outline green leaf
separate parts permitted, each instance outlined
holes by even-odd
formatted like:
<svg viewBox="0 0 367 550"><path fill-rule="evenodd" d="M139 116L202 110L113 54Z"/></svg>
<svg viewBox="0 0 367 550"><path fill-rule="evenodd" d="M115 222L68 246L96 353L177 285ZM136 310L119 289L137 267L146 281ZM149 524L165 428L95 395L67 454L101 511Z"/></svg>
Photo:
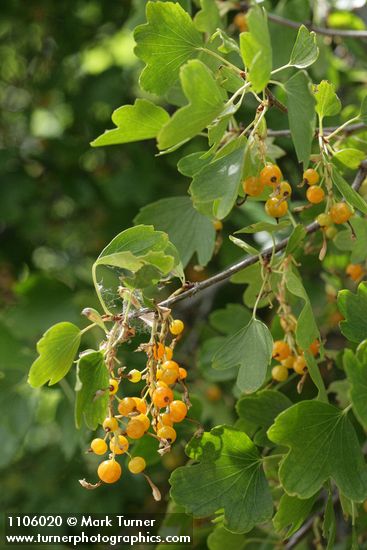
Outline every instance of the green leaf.
<svg viewBox="0 0 367 550"><path fill-rule="evenodd" d="M336 520L334 508L333 501L332 493L329 491L327 502L326 504L324 518L322 526L322 530L323 536L327 541L327 545L326 550L332 550L336 547L334 545L336 534Z"/></svg>
<svg viewBox="0 0 367 550"><path fill-rule="evenodd" d="M360 110L359 117L363 123L367 124L367 96L365 96L361 104L361 108Z"/></svg>
<svg viewBox="0 0 367 550"><path fill-rule="evenodd" d="M365 201L358 192L353 189L340 174L334 165L332 172L332 177L334 185L336 186L347 202L365 214L367 214L367 205Z"/></svg>
<svg viewBox="0 0 367 550"><path fill-rule="evenodd" d="M290 58L289 65L302 69L307 67L313 64L316 60L318 56L319 52L317 44L316 35L314 32L310 32L304 25L301 25L298 31L297 37Z"/></svg>
<svg viewBox="0 0 367 550"><path fill-rule="evenodd" d="M334 154L333 159L337 161L348 168L354 170L358 169L359 165L364 159L366 155L365 152L358 149L352 148L345 148L338 151Z"/></svg>
<svg viewBox="0 0 367 550"><path fill-rule="evenodd" d="M213 42L218 36L222 43L217 47L219 52L227 54L233 52L240 54L240 49L237 42L232 38L224 31L221 29L217 29L215 33L210 37L210 42ZM241 77L238 76L228 67L221 66L220 69L228 69L230 73L232 73L238 80L239 85L236 89L241 85Z"/></svg>
<svg viewBox="0 0 367 550"><path fill-rule="evenodd" d="M215 242L215 230L212 221L193 208L190 197L173 197L159 200L142 208L134 220L135 223L152 224L157 229L166 232L170 240L176 247L179 253L184 268L192 257L194 253L197 253L198 261L199 265L206 265L211 258L214 250Z"/></svg>
<svg viewBox="0 0 367 550"><path fill-rule="evenodd" d="M231 235L230 234L229 238L232 243L239 247L247 253L247 254L252 255L258 255L259 251L254 247L244 241L243 240L238 238Z"/></svg>
<svg viewBox="0 0 367 550"><path fill-rule="evenodd" d="M223 548L233 548L236 550L243 550L247 547L248 549L248 543L245 538L243 534L233 533L221 525L217 525L213 531L209 534L207 541L207 545L209 550L223 550Z"/></svg>
<svg viewBox="0 0 367 550"><path fill-rule="evenodd" d="M236 405L237 412L240 418L257 426L258 430L253 439L255 444L259 446L272 446L266 435L266 432L280 412L292 406L292 403L287 396L278 391L272 390L262 390L253 395L245 396L240 398Z"/></svg>
<svg viewBox="0 0 367 550"><path fill-rule="evenodd" d="M126 105L115 110L112 115L112 120L117 127L116 129L108 130L103 134L90 143L93 147L125 143L154 138L157 136L163 125L167 123L169 119L168 113L162 108L144 99L137 99L133 105Z"/></svg>
<svg viewBox="0 0 367 550"><path fill-rule="evenodd" d="M192 153L184 157L178 162L177 167L179 172L185 176L189 177L193 177L197 173L209 163L213 157L212 155L208 156L206 151L202 151L193 153Z"/></svg>
<svg viewBox="0 0 367 550"><path fill-rule="evenodd" d="M286 276L286 285L289 292L294 295L302 299L305 303L305 304L299 316L296 331L296 339L297 343L303 350L307 350L315 339L319 338L319 332L314 317L311 304L308 296L300 278L292 271L288 269Z"/></svg>
<svg viewBox="0 0 367 550"><path fill-rule="evenodd" d="M215 355L213 359L213 368L221 370L233 367L239 367L237 382L238 387L245 392L254 392L262 385L265 379L267 368L271 360L273 341L269 330L263 322L252 318L250 322L236 333L225 340L225 342Z"/></svg>
<svg viewBox="0 0 367 550"><path fill-rule="evenodd" d="M96 273L96 268L101 265L115 266L128 271L134 274L138 274L140 269L144 269L144 280L146 285L158 280L163 276L168 275L179 263L178 253L173 245L169 242L167 234L161 231L155 231L153 226L140 225L135 227L127 229L119 234L106 246L97 259L93 267L93 279L97 288ZM157 268L149 271L150 275L146 280L147 271L146 267ZM132 285L132 279L130 281Z"/></svg>
<svg viewBox="0 0 367 550"><path fill-rule="evenodd" d="M80 344L81 332L77 326L68 322L61 322L48 329L37 344L37 349L39 356L34 362L30 369L28 382L34 387L39 387L43 385L48 381L50 386L64 378L69 371L72 365Z"/></svg>
<svg viewBox="0 0 367 550"><path fill-rule="evenodd" d="M101 424L107 415L109 396L108 388L109 386L109 373L106 365L104 361L103 353L95 351L90 351L81 355L78 364L77 371L79 384L76 393L75 416L76 426L80 428L84 419L85 425L92 430L96 430L99 424ZM101 395L97 394L102 391Z"/></svg>
<svg viewBox="0 0 367 550"><path fill-rule="evenodd" d="M276 531L279 532L285 530L284 538L289 538L297 531L298 531L308 517L317 498L317 494L307 499L300 499L297 497L289 495L285 493L281 497L277 511L273 518L273 524Z"/></svg>
<svg viewBox="0 0 367 550"><path fill-rule="evenodd" d="M213 216L219 219L223 219L231 210L237 198L242 177L245 145L241 140L236 149L220 156L216 156L211 162L195 174L189 190L195 207L200 211L210 211Z"/></svg>
<svg viewBox="0 0 367 550"><path fill-rule="evenodd" d="M248 80L250 81L255 92L259 92L263 90L267 84L270 78L272 67L272 50L267 20L267 16L265 10L258 5L254 5L249 12L247 16L247 21L250 32L241 33L240 38L240 48L242 57L247 68L248 75Z"/></svg>
<svg viewBox="0 0 367 550"><path fill-rule="evenodd" d="M366 397L367 393L367 354L364 354L364 358L359 358L351 349L345 349L343 357L343 363L346 374L350 384L350 396L354 412L359 421L366 430L367 428L367 401Z"/></svg>
<svg viewBox="0 0 367 550"><path fill-rule="evenodd" d="M269 488L262 469L260 457L255 446L246 434L228 426L219 426L204 434L200 439L194 438L187 447L188 456L199 463L192 466L179 468L175 470L170 479L171 487L171 495L174 501L183 506L196 517L204 517L209 516L220 510L224 510L224 525L233 532L242 533L250 531L256 524L268 521L272 513L272 502Z"/></svg>
<svg viewBox="0 0 367 550"><path fill-rule="evenodd" d="M337 248L341 250L346 250L351 252L350 260L352 264L362 262L367 259L367 249L366 245L367 239L367 220L356 216L350 220L355 236L354 238L350 228L338 232L333 241Z"/></svg>
<svg viewBox="0 0 367 550"><path fill-rule="evenodd" d="M338 294L337 303L339 311L343 315L344 320L340 322L340 328L343 335L349 340L353 342L359 343L367 338L367 318L366 314L367 308L367 282L363 282L359 284L356 295L347 289L341 290Z"/></svg>
<svg viewBox="0 0 367 550"><path fill-rule="evenodd" d="M199 31L209 33L213 33L217 28L221 26L221 20L218 7L215 0L200 0L201 10L197 12L194 18L194 25Z"/></svg>
<svg viewBox="0 0 367 550"><path fill-rule="evenodd" d="M221 333L229 335L236 331L241 329L243 326L248 324L251 319L251 314L248 309L239 304L233 303L234 304L228 303L225 308L216 310L211 313L209 318L210 324L212 327Z"/></svg>
<svg viewBox="0 0 367 550"><path fill-rule="evenodd" d="M321 120L325 117L337 115L341 109L341 103L338 97L335 92L335 86L324 79L319 85L315 85L313 91L316 101L316 111L319 116Z"/></svg>
<svg viewBox="0 0 367 550"><path fill-rule="evenodd" d="M139 26L135 29L134 36L137 45L135 49L136 55L145 62L146 66L140 75L140 84L143 89L161 96L172 87L178 78L180 67L190 59L198 54L198 50L203 44L201 34L195 27L188 13L177 3L159 1L155 2L149 1L146 7L146 13L147 23Z"/></svg>
<svg viewBox="0 0 367 550"><path fill-rule="evenodd" d="M253 234L261 231L265 231L271 234L271 233L279 231L289 226L291 222L288 220L281 220L278 224L264 221L257 222L236 231L235 230L235 234L243 234L241 233L249 234Z"/></svg>
<svg viewBox="0 0 367 550"><path fill-rule="evenodd" d="M299 71L286 82L285 86L287 97L288 119L292 137L297 155L298 161L303 163L305 168L308 166L311 151L311 147L315 132L315 99L312 93L311 81L305 71Z"/></svg>
<svg viewBox="0 0 367 550"><path fill-rule="evenodd" d="M307 233L303 224L298 224L293 230L290 236L285 251L285 256L296 253L295 252L299 247L301 243L305 238Z"/></svg>
<svg viewBox="0 0 367 550"><path fill-rule="evenodd" d="M293 406L280 414L271 428L267 431L269 439L281 446L288 446L290 450L280 464L279 473L280 480L284 488L289 495L301 498L309 498L319 491L327 480L332 479L344 495L357 502L361 502L367 497L367 467L353 426L349 420L347 414L331 405L317 401L303 401Z"/></svg>
<svg viewBox="0 0 367 550"><path fill-rule="evenodd" d="M180 78L183 91L189 102L187 105L177 110L172 117L163 127L158 135L158 145L159 149L167 149L190 139L194 137L205 128L220 114L223 109L226 94L214 78L210 70L200 60L192 60L183 66L180 72Z"/></svg>

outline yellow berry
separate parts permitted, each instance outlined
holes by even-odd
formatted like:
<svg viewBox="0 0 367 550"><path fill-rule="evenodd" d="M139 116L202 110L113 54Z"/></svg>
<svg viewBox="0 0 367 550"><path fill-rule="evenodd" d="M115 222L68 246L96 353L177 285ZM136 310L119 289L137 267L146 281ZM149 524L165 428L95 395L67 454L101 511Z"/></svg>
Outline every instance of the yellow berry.
<svg viewBox="0 0 367 550"><path fill-rule="evenodd" d="M176 319L175 321L174 319L170 325L170 330L171 334L176 336L182 333L184 329L184 324L182 320Z"/></svg>
<svg viewBox="0 0 367 550"><path fill-rule="evenodd" d="M288 204L286 200L277 198L276 197L272 197L267 200L265 204L265 210L268 215L275 218L280 218L284 216L288 211Z"/></svg>
<svg viewBox="0 0 367 550"><path fill-rule="evenodd" d="M137 411L138 411L143 414L145 414L147 411L147 405L145 401L145 400L142 399L137 397L133 397Z"/></svg>
<svg viewBox="0 0 367 550"><path fill-rule="evenodd" d="M286 381L288 379L288 375L289 375L287 367L283 365L278 365L272 368L272 377L275 381L282 382Z"/></svg>
<svg viewBox="0 0 367 550"><path fill-rule="evenodd" d="M110 379L109 382L109 391L111 395L115 394L118 391L119 385L116 379Z"/></svg>
<svg viewBox="0 0 367 550"><path fill-rule="evenodd" d="M282 181L276 189L276 193L282 197L290 197L292 193L292 188L290 184L286 181Z"/></svg>
<svg viewBox="0 0 367 550"><path fill-rule="evenodd" d="M260 173L260 181L264 186L266 185L276 187L280 182L282 178L282 173L277 165L268 164L262 169Z"/></svg>
<svg viewBox="0 0 367 550"><path fill-rule="evenodd" d="M187 370L185 368L181 367L179 369L179 379L182 380L183 380L187 378Z"/></svg>
<svg viewBox="0 0 367 550"><path fill-rule="evenodd" d="M104 440L100 438L95 438L91 443L91 448L94 453L98 455L102 455L106 453L107 449L107 445L105 441Z"/></svg>
<svg viewBox="0 0 367 550"><path fill-rule="evenodd" d="M104 427L105 431L112 432L116 431L118 428L118 421L113 417L108 417L104 420L103 425L103 429Z"/></svg>
<svg viewBox="0 0 367 550"><path fill-rule="evenodd" d="M141 372L138 370L134 369L130 371L128 375L128 379L133 383L137 383L141 381Z"/></svg>
<svg viewBox="0 0 367 550"><path fill-rule="evenodd" d="M172 443L176 440L177 434L176 436L176 431L170 426L164 426L158 430L157 435L159 438L164 439Z"/></svg>
<svg viewBox="0 0 367 550"><path fill-rule="evenodd" d="M162 372L160 380L165 383L169 385L175 384L179 376L179 373L172 369L166 369L162 371Z"/></svg>
<svg viewBox="0 0 367 550"><path fill-rule="evenodd" d="M120 464L113 459L107 460L101 463L98 468L97 472L99 477L103 482L108 483L113 483L117 481L121 476L122 470Z"/></svg>
<svg viewBox="0 0 367 550"><path fill-rule="evenodd" d="M137 415L139 416L134 417L134 420L137 420L140 421L143 425L146 432L149 429L150 425L150 421L147 415L143 414Z"/></svg>
<svg viewBox="0 0 367 550"><path fill-rule="evenodd" d="M250 196L253 197L261 195L264 189L264 183L261 182L260 179L254 176L248 176L242 183L243 190L245 194Z"/></svg>
<svg viewBox="0 0 367 550"><path fill-rule="evenodd" d="M223 228L223 223L219 220L213 220L213 225L215 230L217 231L221 231Z"/></svg>
<svg viewBox="0 0 367 550"><path fill-rule="evenodd" d="M332 223L332 220L330 215L326 213L322 213L317 216L316 220L319 224L321 228L329 227Z"/></svg>
<svg viewBox="0 0 367 550"><path fill-rule="evenodd" d="M146 468L146 463L143 457L136 456L131 459L128 464L128 468L130 472L134 474L138 474L145 470L145 466Z"/></svg>
<svg viewBox="0 0 367 550"><path fill-rule="evenodd" d="M168 369L175 371L177 374L178 376L179 372L179 366L177 362L170 360L166 360L161 366L162 371Z"/></svg>
<svg viewBox="0 0 367 550"><path fill-rule="evenodd" d="M122 435L118 435L117 439L116 436L112 437L110 443L110 450L116 454L123 454L127 451L129 447L129 443L125 436Z"/></svg>
<svg viewBox="0 0 367 550"><path fill-rule="evenodd" d="M234 26L241 32L245 32L248 30L247 19L245 14L243 13L237 13L234 18L233 21Z"/></svg>
<svg viewBox="0 0 367 550"><path fill-rule="evenodd" d="M290 356L283 360L281 360L281 364L285 366L289 369L292 369L295 359L296 358L292 355L288 355Z"/></svg>
<svg viewBox="0 0 367 550"><path fill-rule="evenodd" d="M303 355L299 355L301 356L297 356L295 361L293 367L294 370L297 374L302 375L305 373L307 367L306 362L306 361Z"/></svg>
<svg viewBox="0 0 367 550"><path fill-rule="evenodd" d="M325 192L320 186L314 185L307 189L306 195L309 202L313 204L318 204L323 201L325 197Z"/></svg>

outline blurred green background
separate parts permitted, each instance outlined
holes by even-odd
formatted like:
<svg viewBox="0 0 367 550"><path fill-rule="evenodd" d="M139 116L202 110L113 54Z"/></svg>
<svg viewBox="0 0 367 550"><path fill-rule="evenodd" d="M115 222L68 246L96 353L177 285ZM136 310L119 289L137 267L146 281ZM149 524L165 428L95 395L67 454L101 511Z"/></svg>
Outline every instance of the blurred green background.
<svg viewBox="0 0 367 550"><path fill-rule="evenodd" d="M96 492L82 489L77 480L84 478L95 482L98 458L85 454L92 434L74 427L73 397L74 373L57 386L35 390L26 385L27 371L35 356L35 343L51 324L63 320L81 323L80 310L96 304L91 282L90 267L102 248L118 233L129 226L141 207L162 197L186 194L188 181L177 173L176 164L180 157L205 145L196 142L169 156L156 157L154 143L148 142L98 149L89 148L89 142L112 125L110 117L113 110L140 95L137 83L141 65L133 53L132 27L144 20L145 1L111 0L107 2L85 0L52 2L47 0L7 0L1 4L0 37L0 167L1 189L0 212L0 297L2 312L0 316L0 475L2 509L11 512L116 512L166 510L169 471L184 461L184 444L193 429L184 431L172 454L161 459L155 455L150 471L163 493L162 503L155 503L143 478L124 474L123 481L112 487L102 487ZM330 47L328 40L322 40L320 58L312 70L314 81L327 77L337 84L345 106L342 116L345 120L357 110L367 79L365 66L366 52L362 45L352 41ZM210 344L200 352L198 364L202 372L189 373L189 382L200 397L196 412L208 427L234 419L232 381L220 380L222 391L206 366ZM183 307L181 314L194 327L178 354L183 365L193 365L199 340L219 334L205 324L205 318L211 309L242 300L242 290L234 286L213 291ZM242 254L225 237L232 230L253 221L261 211L256 206L237 210L225 225L224 245L208 270L196 270L194 260L187 270L188 280L197 280L227 265ZM295 1L267 3L272 9L301 21L309 16L309 2ZM297 184L299 172L289 139L279 143L287 154L279 160L283 171ZM293 42L295 31L271 26L277 64L282 62L284 40ZM321 280L312 290L318 301L320 311L333 313L335 306L327 305L324 291L325 281ZM273 128L288 127L281 112L271 112L268 125ZM363 21L347 12L337 24L356 27ZM317 260L310 257L306 266L310 281L320 271ZM85 345L97 345L92 336Z"/></svg>

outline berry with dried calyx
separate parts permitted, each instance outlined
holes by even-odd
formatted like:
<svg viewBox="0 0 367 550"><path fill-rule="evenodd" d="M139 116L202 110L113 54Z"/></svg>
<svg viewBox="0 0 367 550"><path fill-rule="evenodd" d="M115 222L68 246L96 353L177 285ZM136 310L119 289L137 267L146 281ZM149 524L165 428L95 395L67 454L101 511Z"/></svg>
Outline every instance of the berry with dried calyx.
<svg viewBox="0 0 367 550"><path fill-rule="evenodd" d="M173 393L171 389L167 387L157 387L154 391L152 397L153 404L158 408L162 408L165 407L170 404L173 400Z"/></svg>
<svg viewBox="0 0 367 550"><path fill-rule="evenodd" d="M116 436L112 437L110 443L110 451L116 454L123 454L127 452L129 448L129 443L125 436L121 435L118 435L117 439Z"/></svg>
<svg viewBox="0 0 367 550"><path fill-rule="evenodd" d="M306 360L305 359L303 355L298 355L300 356L297 356L293 365L293 368L296 373L300 375L303 375L305 372L307 368Z"/></svg>
<svg viewBox="0 0 367 550"><path fill-rule="evenodd" d="M305 170L303 174L303 181L309 185L311 186L315 185L319 182L320 178L319 175L315 169L310 168L306 170Z"/></svg>
<svg viewBox="0 0 367 550"><path fill-rule="evenodd" d="M157 431L157 435L160 439L164 439L168 441L169 443L173 443L176 439L177 435L175 429L170 426L163 426Z"/></svg>
<svg viewBox="0 0 367 550"><path fill-rule="evenodd" d="M113 394L117 393L119 386L118 381L114 379L110 379L109 382L109 391L111 395L115 395Z"/></svg>
<svg viewBox="0 0 367 550"><path fill-rule="evenodd" d="M142 399L137 397L133 397L133 399L135 402L136 408L140 413L145 414L147 411L147 406L146 401Z"/></svg>
<svg viewBox="0 0 367 550"><path fill-rule="evenodd" d="M288 204L286 200L277 198L276 197L272 197L267 200L265 204L265 210L268 215L274 218L280 218L284 216L288 211Z"/></svg>
<svg viewBox="0 0 367 550"><path fill-rule="evenodd" d="M127 376L130 382L135 383L137 383L141 381L141 373L139 370L135 369L134 369L130 371Z"/></svg>
<svg viewBox="0 0 367 550"><path fill-rule="evenodd" d="M107 417L103 422L102 427L103 425L104 430L108 432L113 432L117 430L118 428L118 421L113 417Z"/></svg>
<svg viewBox="0 0 367 550"><path fill-rule="evenodd" d="M291 349L288 343L284 341L280 340L274 342L273 346L272 357L277 360L280 361L287 359L291 354Z"/></svg>
<svg viewBox="0 0 367 550"><path fill-rule="evenodd" d="M286 181L282 181L276 189L276 194L281 196L282 197L290 197L292 193L292 188L290 184Z"/></svg>
<svg viewBox="0 0 367 550"><path fill-rule="evenodd" d="M119 413L123 416L127 416L136 409L136 403L134 399L130 397L125 397L120 401L118 405L118 409Z"/></svg>
<svg viewBox="0 0 367 550"><path fill-rule="evenodd" d="M262 169L260 173L260 181L264 186L266 185L275 187L281 182L282 176L281 171L277 165L269 164Z"/></svg>

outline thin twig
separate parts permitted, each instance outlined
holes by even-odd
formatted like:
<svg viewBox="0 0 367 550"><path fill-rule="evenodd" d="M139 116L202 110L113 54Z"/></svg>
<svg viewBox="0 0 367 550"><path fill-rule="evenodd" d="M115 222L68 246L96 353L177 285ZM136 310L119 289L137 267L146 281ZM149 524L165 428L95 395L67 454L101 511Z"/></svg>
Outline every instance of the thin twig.
<svg viewBox="0 0 367 550"><path fill-rule="evenodd" d="M361 122L359 123L351 124L343 129L342 133L345 135L350 135L357 132L365 130L367 128L365 123ZM273 130L269 129L267 132L268 137L291 137L291 131L287 128L288 129L277 130ZM330 134L339 128L338 126L329 127L323 128L324 135ZM315 135L318 135L319 130L318 127L315 131Z"/></svg>
<svg viewBox="0 0 367 550"><path fill-rule="evenodd" d="M307 23L303 23L309 30L321 35L333 37L355 38L360 39L367 39L367 30L336 29L321 27L305 22ZM298 29L301 25L301 23L296 21L285 18L275 14L268 13L268 19L273 22L277 24L285 26L291 28Z"/></svg>
<svg viewBox="0 0 367 550"><path fill-rule="evenodd" d="M188 290L160 302L159 306L162 307L170 308L175 304L181 301L188 299L207 288L229 279L235 274L244 269L258 262L260 258L267 261L271 256L273 252L273 246L265 248L259 255L249 256L226 269L203 281L192 284ZM354 180L352 184L353 189L358 190L362 184L367 174L367 159L362 162ZM305 227L306 234L311 234L320 229L320 225L316 221L309 224ZM289 236L275 245L274 250L274 254L285 249L289 240ZM153 311L149 308L143 308L131 314L130 318L135 318Z"/></svg>

